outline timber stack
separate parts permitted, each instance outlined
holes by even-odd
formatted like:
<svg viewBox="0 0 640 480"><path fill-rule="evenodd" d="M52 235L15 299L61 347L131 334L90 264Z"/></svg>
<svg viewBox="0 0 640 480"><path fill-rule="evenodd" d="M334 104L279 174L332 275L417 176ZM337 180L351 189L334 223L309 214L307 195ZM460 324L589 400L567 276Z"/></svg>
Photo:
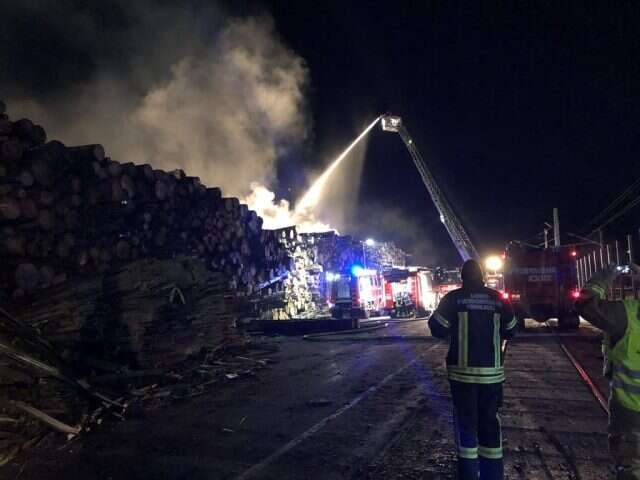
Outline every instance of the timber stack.
<svg viewBox="0 0 640 480"><path fill-rule="evenodd" d="M86 273L104 273L133 261L146 258L167 259L182 255L191 255L202 259L210 270L225 273L230 287L242 295L252 294L256 287L290 268L290 259L276 240L262 230L262 219L236 198L224 198L220 189L203 185L199 178L186 175L182 170L167 172L145 165L118 162L106 156L103 147L99 144L69 147L57 141L47 141L46 130L27 119L11 121L5 112L4 104L0 102L0 256L3 266L0 276L0 290L6 300L32 299L35 292Z"/></svg>
<svg viewBox="0 0 640 480"><path fill-rule="evenodd" d="M234 327L239 313L239 298L260 290L260 286L286 274L293 264L284 247L262 225L262 219L236 198L223 198L220 188L209 188L180 170L169 172L111 160L99 144L68 147L57 141L47 141L46 130L27 119L10 121L0 100L0 323L0 465L53 430L72 436L85 429L98 410L122 410L123 406L88 387L115 380L128 386L128 378L147 378L151 374L165 377L207 352L236 347L244 341ZM205 363L207 384L219 378L209 379L213 367ZM114 389L115 398L122 398L122 391Z"/></svg>

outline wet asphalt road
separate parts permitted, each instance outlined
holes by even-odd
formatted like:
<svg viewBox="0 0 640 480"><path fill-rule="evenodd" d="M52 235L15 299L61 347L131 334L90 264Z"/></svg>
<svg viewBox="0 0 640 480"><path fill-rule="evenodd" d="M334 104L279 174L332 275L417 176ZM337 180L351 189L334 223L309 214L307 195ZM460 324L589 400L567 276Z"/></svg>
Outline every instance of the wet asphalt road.
<svg viewBox="0 0 640 480"><path fill-rule="evenodd" d="M298 337L257 338L257 343L279 347L269 368L252 377L229 382L187 402L148 412L144 417L111 424L60 449L45 442L24 466L15 465L0 472L1 478L43 479L279 479L426 479L453 478L454 454L449 393L443 363L446 346L430 338L409 341L361 338L403 335L427 335L425 320L396 325L352 339L333 337L338 341L307 342ZM523 340L510 346L504 412L506 468L509 478L538 479L607 479L612 467L604 452L606 418L553 339ZM593 342L584 342L582 354L585 359L596 355Z"/></svg>

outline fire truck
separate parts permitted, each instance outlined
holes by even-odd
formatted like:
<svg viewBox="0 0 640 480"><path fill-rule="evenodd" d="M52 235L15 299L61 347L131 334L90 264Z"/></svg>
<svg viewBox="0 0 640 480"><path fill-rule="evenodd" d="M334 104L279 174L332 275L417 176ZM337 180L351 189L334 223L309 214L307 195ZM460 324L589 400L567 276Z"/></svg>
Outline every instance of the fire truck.
<svg viewBox="0 0 640 480"><path fill-rule="evenodd" d="M427 269L416 267L408 267L406 268L393 268L384 272L382 276L384 288L385 312L393 317L410 317L414 315L425 316L434 309L437 303L437 296L434 290L431 274Z"/></svg>
<svg viewBox="0 0 640 480"><path fill-rule="evenodd" d="M434 290L430 272L426 269L418 267L393 268L382 273L372 269L365 269L356 265L349 272L340 274L330 273L325 274L332 317L339 319L352 318L367 318L371 316L386 314L395 317L411 317L415 315L424 316L435 308L437 301L437 294Z"/></svg>
<svg viewBox="0 0 640 480"><path fill-rule="evenodd" d="M338 319L360 319L381 314L384 310L384 299L382 279L376 270L367 269L355 264L349 272L337 273L325 272L325 280L328 287L328 296L332 317Z"/></svg>
<svg viewBox="0 0 640 480"><path fill-rule="evenodd" d="M519 318L532 318L542 323L550 318L557 318L560 328L575 328L579 326L579 317L574 309L574 303L579 295L577 276L576 261L577 251L571 246L552 247L544 249L535 249L511 243L507 249L505 256L504 284L505 288L503 295L511 301L515 311Z"/></svg>
<svg viewBox="0 0 640 480"><path fill-rule="evenodd" d="M439 302L442 297L451 291L462 287L462 281L459 269L450 269L436 268L433 275L434 279L434 289L437 295L436 301Z"/></svg>

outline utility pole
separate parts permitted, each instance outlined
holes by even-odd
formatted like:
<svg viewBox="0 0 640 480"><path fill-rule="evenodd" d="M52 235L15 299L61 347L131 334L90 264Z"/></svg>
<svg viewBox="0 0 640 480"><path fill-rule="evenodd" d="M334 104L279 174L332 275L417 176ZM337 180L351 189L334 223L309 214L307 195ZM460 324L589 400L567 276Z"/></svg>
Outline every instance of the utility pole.
<svg viewBox="0 0 640 480"><path fill-rule="evenodd" d="M553 216L554 238L554 246L556 247L560 247L560 234L559 219L558 208L553 208Z"/></svg>
<svg viewBox="0 0 640 480"><path fill-rule="evenodd" d="M544 248L547 249L548 247L548 229L546 228L544 228Z"/></svg>

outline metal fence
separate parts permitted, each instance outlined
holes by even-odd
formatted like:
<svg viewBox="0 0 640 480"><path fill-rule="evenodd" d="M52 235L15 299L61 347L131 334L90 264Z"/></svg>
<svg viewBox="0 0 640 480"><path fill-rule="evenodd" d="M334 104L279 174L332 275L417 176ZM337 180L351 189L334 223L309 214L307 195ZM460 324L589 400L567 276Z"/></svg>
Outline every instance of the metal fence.
<svg viewBox="0 0 640 480"><path fill-rule="evenodd" d="M576 262L578 285L581 289L593 275L613 264L620 266L638 262L638 253L635 248L636 241L630 233L623 241L617 240L612 243L602 245L594 248L586 254L577 258ZM620 275L616 280L607 295L611 299L640 298L640 275L630 273Z"/></svg>

